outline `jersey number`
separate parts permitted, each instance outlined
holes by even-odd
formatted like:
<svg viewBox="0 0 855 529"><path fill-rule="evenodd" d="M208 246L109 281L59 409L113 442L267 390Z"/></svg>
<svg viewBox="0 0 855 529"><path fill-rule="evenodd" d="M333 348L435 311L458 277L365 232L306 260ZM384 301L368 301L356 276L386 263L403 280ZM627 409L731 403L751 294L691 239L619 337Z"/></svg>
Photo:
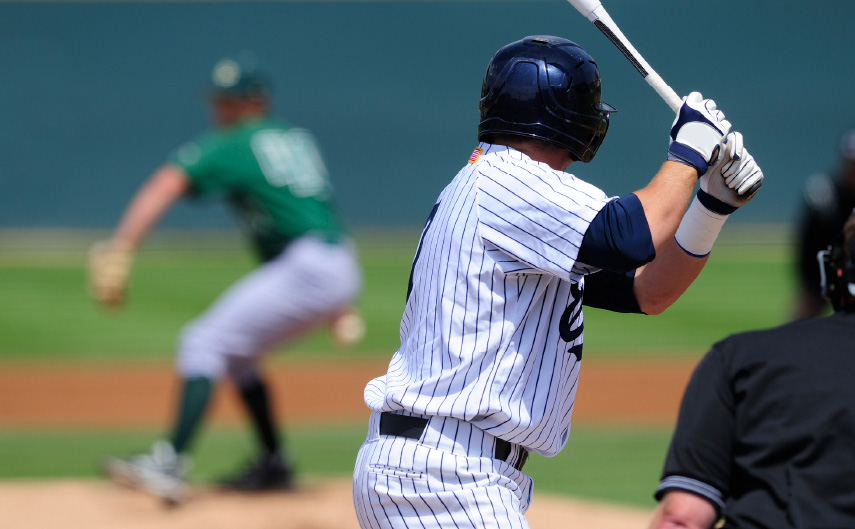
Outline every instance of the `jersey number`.
<svg viewBox="0 0 855 529"><path fill-rule="evenodd" d="M413 288L414 276L414 271L421 252L425 236L439 207L439 201L433 207L429 215L421 234L414 259L412 265L408 283L407 298L408 299Z"/></svg>
<svg viewBox="0 0 855 529"><path fill-rule="evenodd" d="M571 286L570 292L574 299L562 314L559 326L559 333L564 342L571 343L577 339L583 332L583 323L581 320L576 328L571 330L573 323L581 318L582 309L581 305L582 299L582 291L577 282ZM582 359L582 344L580 343L570 347L567 352L576 356L577 361Z"/></svg>
<svg viewBox="0 0 855 529"><path fill-rule="evenodd" d="M288 187L292 194L298 197L316 196L326 189L328 174L320 154L312 137L308 131L301 129L292 129L287 131L275 130L262 130L253 135L251 142L252 149L267 181L274 187Z"/></svg>

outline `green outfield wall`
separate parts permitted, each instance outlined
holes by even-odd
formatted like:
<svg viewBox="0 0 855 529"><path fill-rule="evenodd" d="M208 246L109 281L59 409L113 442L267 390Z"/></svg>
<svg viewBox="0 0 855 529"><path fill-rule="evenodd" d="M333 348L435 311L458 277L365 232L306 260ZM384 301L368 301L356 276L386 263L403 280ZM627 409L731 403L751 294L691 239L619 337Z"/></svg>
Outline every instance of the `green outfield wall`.
<svg viewBox="0 0 855 529"><path fill-rule="evenodd" d="M614 47L564 0L491 1L31 2L0 2L0 195L0 227L103 227L113 223L136 186L177 146L205 129L209 118L199 93L212 64L222 56L253 49L275 78L276 113L315 131L326 156L345 216L353 225L420 225L442 186L467 159L474 145L481 76L493 52L505 43L530 34L553 33L579 41L602 67L604 100L619 108L603 147L593 164L573 166L573 172L617 196L643 186L664 158L672 114ZM696 89L717 100L740 131L769 179L760 196L736 218L744 222L792 221L805 176L834 167L836 137L855 122L855 109L850 96L855 74L849 39L855 2L820 0L808 4L777 0L723 0L715 2L676 0L606 0L608 11L650 63L680 94ZM201 204L179 206L164 222L172 226L226 226L232 221L219 205Z"/></svg>

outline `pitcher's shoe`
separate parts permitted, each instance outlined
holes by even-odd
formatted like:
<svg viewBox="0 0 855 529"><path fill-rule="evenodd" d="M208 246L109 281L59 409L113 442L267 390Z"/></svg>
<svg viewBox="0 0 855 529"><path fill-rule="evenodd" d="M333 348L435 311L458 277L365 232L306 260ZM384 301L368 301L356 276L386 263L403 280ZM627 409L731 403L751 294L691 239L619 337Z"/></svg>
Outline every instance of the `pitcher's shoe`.
<svg viewBox="0 0 855 529"><path fill-rule="evenodd" d="M282 491L294 488L294 478L292 469L283 459L280 455L270 454L261 456L236 475L220 481L220 487L225 490L247 492Z"/></svg>
<svg viewBox="0 0 855 529"><path fill-rule="evenodd" d="M177 454L169 442L160 440L154 443L150 452L126 458L111 457L106 459L103 464L103 468L106 474L116 483L141 490L163 499L169 504L173 505L182 501L186 493L187 485L186 480L191 464L189 457Z"/></svg>

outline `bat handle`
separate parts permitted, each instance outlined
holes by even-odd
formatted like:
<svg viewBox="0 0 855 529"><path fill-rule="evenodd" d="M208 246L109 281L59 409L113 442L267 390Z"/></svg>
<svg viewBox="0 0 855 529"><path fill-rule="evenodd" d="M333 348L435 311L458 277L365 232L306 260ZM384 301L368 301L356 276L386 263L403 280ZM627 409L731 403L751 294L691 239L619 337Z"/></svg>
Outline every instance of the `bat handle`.
<svg viewBox="0 0 855 529"><path fill-rule="evenodd" d="M660 96L676 114L682 104L682 99L651 67L627 39L602 5L597 1L595 7L591 7L589 11L583 13L618 49L631 63L647 82Z"/></svg>
<svg viewBox="0 0 855 529"><path fill-rule="evenodd" d="M646 82L651 86L674 112L677 113L682 105L682 99L655 71L650 71L645 78Z"/></svg>

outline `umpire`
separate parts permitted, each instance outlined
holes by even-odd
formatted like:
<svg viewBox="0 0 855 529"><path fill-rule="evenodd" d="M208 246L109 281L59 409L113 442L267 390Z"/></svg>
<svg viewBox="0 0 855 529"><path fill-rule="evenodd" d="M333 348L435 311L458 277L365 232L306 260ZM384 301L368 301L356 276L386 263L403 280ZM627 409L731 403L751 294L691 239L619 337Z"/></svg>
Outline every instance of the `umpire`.
<svg viewBox="0 0 855 529"><path fill-rule="evenodd" d="M725 528L855 528L855 336L855 214L853 210L837 240L818 255L823 295L831 302L835 313L824 317L798 321L774 329L744 333L730 337L716 344L697 366L687 388L656 496L660 503L650 527L709 528L723 516Z"/></svg>

